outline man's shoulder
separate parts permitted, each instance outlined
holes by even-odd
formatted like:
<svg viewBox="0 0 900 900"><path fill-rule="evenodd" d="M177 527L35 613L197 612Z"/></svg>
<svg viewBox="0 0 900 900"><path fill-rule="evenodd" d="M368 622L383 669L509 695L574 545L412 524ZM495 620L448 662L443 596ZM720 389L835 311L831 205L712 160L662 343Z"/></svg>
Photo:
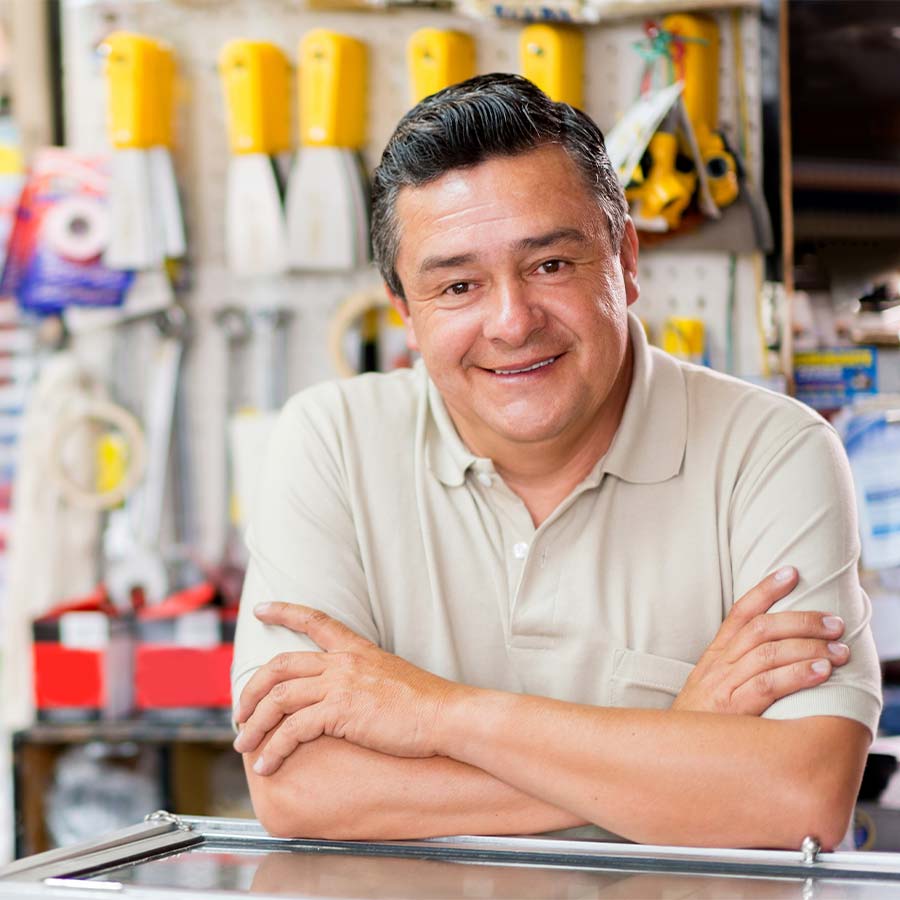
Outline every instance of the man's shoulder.
<svg viewBox="0 0 900 900"><path fill-rule="evenodd" d="M426 382L420 372L412 369L403 369L388 373L368 373L350 378L320 382L304 389L291 397L285 407L285 417L294 424L315 430L323 437L359 437L374 441L387 439L402 440L414 430Z"/></svg>
<svg viewBox="0 0 900 900"><path fill-rule="evenodd" d="M743 435L756 441L765 436L775 441L780 437L786 439L808 428L823 428L830 431L831 426L816 412L805 404L785 395L742 379L699 366L683 364L682 368L690 413L689 417L697 427L691 431L721 430L734 440Z"/></svg>

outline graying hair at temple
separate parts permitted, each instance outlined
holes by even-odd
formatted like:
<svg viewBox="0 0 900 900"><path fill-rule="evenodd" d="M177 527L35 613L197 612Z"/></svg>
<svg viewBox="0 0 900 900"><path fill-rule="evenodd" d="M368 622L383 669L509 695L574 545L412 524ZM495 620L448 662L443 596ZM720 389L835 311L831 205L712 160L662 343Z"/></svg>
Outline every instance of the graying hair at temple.
<svg viewBox="0 0 900 900"><path fill-rule="evenodd" d="M399 297L406 297L395 267L400 237L395 208L399 192L403 186L422 186L453 170L474 166L490 158L516 155L550 144L560 144L577 166L607 220L613 247L620 247L628 206L606 151L602 132L589 116L567 104L555 102L524 77L499 73L477 76L425 98L402 118L386 147L374 174L372 190L372 226L374 258L388 287Z"/></svg>

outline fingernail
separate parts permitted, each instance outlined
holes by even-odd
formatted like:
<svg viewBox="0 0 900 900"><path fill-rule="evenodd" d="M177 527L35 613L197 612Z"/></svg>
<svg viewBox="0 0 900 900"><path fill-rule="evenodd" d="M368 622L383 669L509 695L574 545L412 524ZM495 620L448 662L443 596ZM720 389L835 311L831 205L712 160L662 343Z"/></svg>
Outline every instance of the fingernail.
<svg viewBox="0 0 900 900"><path fill-rule="evenodd" d="M779 584L787 583L793 576L796 570L791 566L784 566L776 571L774 575L774 581Z"/></svg>
<svg viewBox="0 0 900 900"><path fill-rule="evenodd" d="M825 616L822 620L823 627L830 632L839 633L843 628L844 623L840 617L834 616Z"/></svg>
<svg viewBox="0 0 900 900"><path fill-rule="evenodd" d="M254 608L254 614L265 614L271 611L272 607L272 604L268 602L261 602L263 603L256 604Z"/></svg>
<svg viewBox="0 0 900 900"><path fill-rule="evenodd" d="M244 752L243 748L245 743L245 737L243 733L239 733L233 742L233 748L239 753Z"/></svg>
<svg viewBox="0 0 900 900"><path fill-rule="evenodd" d="M831 665L829 661L825 660L816 660L811 665L812 671L817 675L828 674L831 669Z"/></svg>
<svg viewBox="0 0 900 900"><path fill-rule="evenodd" d="M846 644L838 642L830 642L827 646L829 652L836 656L844 656L849 652L849 648Z"/></svg>
<svg viewBox="0 0 900 900"><path fill-rule="evenodd" d="M264 757L260 756L254 764L252 768L255 773L261 775L265 774L266 766L265 762Z"/></svg>

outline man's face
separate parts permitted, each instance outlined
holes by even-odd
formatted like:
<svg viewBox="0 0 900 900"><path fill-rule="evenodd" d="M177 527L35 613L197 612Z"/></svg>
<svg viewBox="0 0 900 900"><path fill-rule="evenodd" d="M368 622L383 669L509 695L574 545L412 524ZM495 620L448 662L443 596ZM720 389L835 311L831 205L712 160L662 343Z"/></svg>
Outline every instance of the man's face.
<svg viewBox="0 0 900 900"><path fill-rule="evenodd" d="M456 170L425 186L402 188L396 205L401 241L396 267L408 301L391 298L406 322L410 346L419 351L460 433L473 451L486 456L511 442L527 444L576 439L600 427L620 383L627 350L627 306L637 299L637 240L630 220L621 250L612 247L606 219L563 148L552 145L515 156L492 159L470 169Z"/></svg>

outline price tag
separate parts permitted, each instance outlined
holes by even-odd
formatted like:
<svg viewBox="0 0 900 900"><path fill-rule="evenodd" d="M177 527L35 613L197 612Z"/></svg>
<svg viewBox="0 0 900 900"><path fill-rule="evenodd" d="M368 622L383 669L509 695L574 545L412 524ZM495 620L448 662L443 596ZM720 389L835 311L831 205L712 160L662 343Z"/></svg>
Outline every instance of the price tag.
<svg viewBox="0 0 900 900"><path fill-rule="evenodd" d="M59 621L60 642L64 646L75 649L99 650L109 646L109 619L105 613L94 611L76 611L63 614Z"/></svg>
<svg viewBox="0 0 900 900"><path fill-rule="evenodd" d="M213 609L205 609L184 614L178 617L175 623L174 641L178 646L202 647L212 647L220 644L220 625L218 612Z"/></svg>

